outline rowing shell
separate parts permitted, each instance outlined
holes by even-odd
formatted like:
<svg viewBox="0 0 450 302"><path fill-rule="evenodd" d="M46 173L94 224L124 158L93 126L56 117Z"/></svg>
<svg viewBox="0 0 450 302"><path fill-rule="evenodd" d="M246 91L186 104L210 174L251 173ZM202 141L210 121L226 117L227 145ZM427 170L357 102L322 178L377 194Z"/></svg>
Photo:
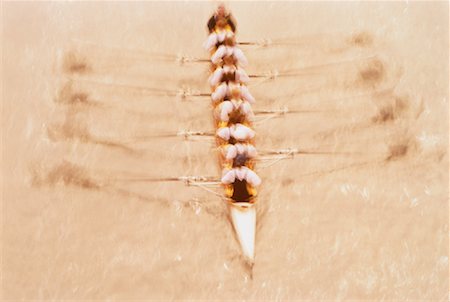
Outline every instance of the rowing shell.
<svg viewBox="0 0 450 302"><path fill-rule="evenodd" d="M235 194L230 198L228 199L229 207L229 212L235 233L237 239L241 247L243 256L249 264L253 265L255 258L255 248L256 226L256 217L255 194L249 199L249 194L248 187L242 191L242 187L238 188L232 184ZM223 142L217 138L215 143L220 147ZM224 161L219 158L219 163L221 167ZM216 119L215 124L216 128L218 127L219 123ZM224 190L226 191L231 188L226 185ZM253 162L250 167L253 169ZM213 103L213 113L215 111Z"/></svg>

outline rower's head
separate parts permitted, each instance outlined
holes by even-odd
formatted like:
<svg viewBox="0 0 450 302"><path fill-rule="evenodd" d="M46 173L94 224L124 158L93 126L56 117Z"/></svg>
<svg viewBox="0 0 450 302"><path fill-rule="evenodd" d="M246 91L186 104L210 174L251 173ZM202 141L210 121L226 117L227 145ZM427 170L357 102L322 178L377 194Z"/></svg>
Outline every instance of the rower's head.
<svg viewBox="0 0 450 302"><path fill-rule="evenodd" d="M239 154L234 158L233 163L233 167L240 167L245 165L246 164L247 158L245 154Z"/></svg>
<svg viewBox="0 0 450 302"><path fill-rule="evenodd" d="M224 41L224 44L227 46L235 46L236 43L234 35L230 34L228 35L227 35Z"/></svg>
<svg viewBox="0 0 450 302"><path fill-rule="evenodd" d="M241 95L240 89L238 88L234 88L231 93L232 100L233 99L240 99Z"/></svg>
<svg viewBox="0 0 450 302"><path fill-rule="evenodd" d="M217 16L220 17L225 17L226 15L226 9L224 4L219 4L218 8L217 9Z"/></svg>
<svg viewBox="0 0 450 302"><path fill-rule="evenodd" d="M235 56L229 55L231 56L225 56L223 59L223 61L225 65L235 65L236 61L234 57Z"/></svg>
<svg viewBox="0 0 450 302"><path fill-rule="evenodd" d="M230 95L232 99L236 99L241 97L241 92L240 85L236 82L234 81L229 83L230 93Z"/></svg>

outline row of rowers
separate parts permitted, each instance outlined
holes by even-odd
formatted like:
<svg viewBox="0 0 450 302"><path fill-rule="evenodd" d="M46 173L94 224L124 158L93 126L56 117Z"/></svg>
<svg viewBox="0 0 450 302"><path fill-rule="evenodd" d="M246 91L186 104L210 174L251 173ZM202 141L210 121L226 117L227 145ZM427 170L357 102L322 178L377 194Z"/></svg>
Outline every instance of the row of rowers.
<svg viewBox="0 0 450 302"><path fill-rule="evenodd" d="M223 167L222 183L236 187L245 185L249 194L248 198L256 195L255 187L260 185L261 179L253 170L253 161L258 153L252 143L256 132L251 128L254 117L251 104L255 103L255 99L250 93L246 85L250 80L243 68L247 65L247 60L241 49L236 46L234 31L235 27L230 18L223 17L215 19L215 26L211 28L209 21L210 34L204 46L211 53L212 71L209 81L212 91L211 97L214 105L214 113L217 129L216 134L220 145ZM237 193L232 191L226 194L232 198Z"/></svg>

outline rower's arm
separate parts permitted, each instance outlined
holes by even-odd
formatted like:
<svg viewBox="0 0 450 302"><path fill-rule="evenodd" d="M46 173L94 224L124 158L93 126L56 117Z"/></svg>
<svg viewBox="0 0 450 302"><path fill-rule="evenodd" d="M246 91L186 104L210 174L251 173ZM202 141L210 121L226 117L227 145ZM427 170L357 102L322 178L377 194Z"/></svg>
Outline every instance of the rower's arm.
<svg viewBox="0 0 450 302"><path fill-rule="evenodd" d="M210 79L210 84L211 86L215 86L218 85L222 77L223 73L223 69L218 67L212 75Z"/></svg>
<svg viewBox="0 0 450 302"><path fill-rule="evenodd" d="M225 83L224 83L220 85L219 85L211 95L212 100L214 101L218 101L224 98L226 94L227 90L227 87Z"/></svg>
<svg viewBox="0 0 450 302"><path fill-rule="evenodd" d="M236 22L234 18L230 13L227 18L227 22L229 26L230 26L232 31L235 32L236 30Z"/></svg>
<svg viewBox="0 0 450 302"><path fill-rule="evenodd" d="M255 137L256 133L253 129L247 127L248 129L248 137L249 139L253 139Z"/></svg>
<svg viewBox="0 0 450 302"><path fill-rule="evenodd" d="M242 106L244 114L245 114L249 122L254 120L254 113L253 113L251 105L248 102L244 102Z"/></svg>
<svg viewBox="0 0 450 302"><path fill-rule="evenodd" d="M213 32L216 25L216 22L214 14L208 21L207 26L210 33Z"/></svg>
<svg viewBox="0 0 450 302"><path fill-rule="evenodd" d="M250 79L247 74L243 69L239 68L236 72L238 76L238 80L240 83L247 84L250 80Z"/></svg>
<svg viewBox="0 0 450 302"><path fill-rule="evenodd" d="M216 132L217 136L218 136L223 139L228 141L230 138L230 129L227 127L221 127L223 128L219 128Z"/></svg>
<svg viewBox="0 0 450 302"><path fill-rule="evenodd" d="M218 64L224 55L225 55L226 51L226 47L223 45L221 45L212 56L211 59L212 63L214 64Z"/></svg>
<svg viewBox="0 0 450 302"><path fill-rule="evenodd" d="M208 38L204 44L204 49L208 51L210 50L216 45L217 41L217 34L213 32L208 37Z"/></svg>
<svg viewBox="0 0 450 302"><path fill-rule="evenodd" d="M221 182L224 184L230 184L234 182L235 180L235 174L234 170L225 170L221 179Z"/></svg>
<svg viewBox="0 0 450 302"><path fill-rule="evenodd" d="M220 106L220 120L226 122L230 121L229 120L229 115L233 110L233 106L231 102L227 101L223 102L222 102Z"/></svg>
<svg viewBox="0 0 450 302"><path fill-rule="evenodd" d="M250 169L248 169L247 172L246 180L251 186L256 187L260 185L261 184L261 180L259 176L253 171Z"/></svg>
<svg viewBox="0 0 450 302"><path fill-rule="evenodd" d="M234 56L238 62L240 66L246 67L244 66L248 65L248 61L246 57L241 49L235 46L234 47L234 51L233 49Z"/></svg>
<svg viewBox="0 0 450 302"><path fill-rule="evenodd" d="M250 93L247 87L243 85L242 87L241 85L241 95L243 99L252 104L254 104L256 102L254 98Z"/></svg>
<svg viewBox="0 0 450 302"><path fill-rule="evenodd" d="M233 145L229 145L225 158L228 160L230 160L234 159L237 155L237 150L235 146Z"/></svg>
<svg viewBox="0 0 450 302"><path fill-rule="evenodd" d="M242 140L246 140L251 139L255 136L255 132L250 128L241 124L237 124L233 131L229 131L233 133L231 134L235 139Z"/></svg>
<svg viewBox="0 0 450 302"><path fill-rule="evenodd" d="M249 158L255 158L257 155L257 151L255 147L253 145L249 144L247 146L247 154Z"/></svg>

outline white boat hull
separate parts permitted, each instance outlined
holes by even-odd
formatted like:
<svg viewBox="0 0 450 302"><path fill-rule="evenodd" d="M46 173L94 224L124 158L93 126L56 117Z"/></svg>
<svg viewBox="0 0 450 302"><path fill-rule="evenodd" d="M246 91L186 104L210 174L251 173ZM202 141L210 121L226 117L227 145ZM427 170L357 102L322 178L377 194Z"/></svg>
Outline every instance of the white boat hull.
<svg viewBox="0 0 450 302"><path fill-rule="evenodd" d="M250 203L244 202L235 202L230 204L230 212L231 218L236 235L239 242L241 246L243 254L248 261L252 263L254 262L255 254L255 244L256 222L256 209L255 205Z"/></svg>

